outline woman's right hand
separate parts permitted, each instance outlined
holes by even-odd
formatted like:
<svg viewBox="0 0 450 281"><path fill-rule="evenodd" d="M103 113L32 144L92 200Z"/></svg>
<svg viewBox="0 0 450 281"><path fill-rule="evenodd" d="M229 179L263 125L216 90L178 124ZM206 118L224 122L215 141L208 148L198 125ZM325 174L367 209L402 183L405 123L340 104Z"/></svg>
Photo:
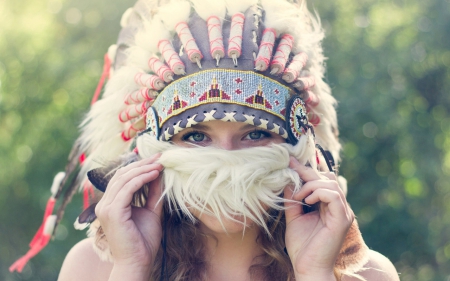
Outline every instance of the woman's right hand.
<svg viewBox="0 0 450 281"><path fill-rule="evenodd" d="M104 195L97 205L95 211L106 236L114 262L114 268L128 268L130 272L136 270L140 270L149 274L157 253L160 246L162 233L161 221L162 209L162 203L158 202L162 193L162 188L160 182L161 177L162 165L155 162L161 155L155 155L152 157L135 162L117 170L117 171L110 181ZM145 206L141 208L131 206L133 194L140 189L143 185L149 183L149 193L147 202Z"/></svg>

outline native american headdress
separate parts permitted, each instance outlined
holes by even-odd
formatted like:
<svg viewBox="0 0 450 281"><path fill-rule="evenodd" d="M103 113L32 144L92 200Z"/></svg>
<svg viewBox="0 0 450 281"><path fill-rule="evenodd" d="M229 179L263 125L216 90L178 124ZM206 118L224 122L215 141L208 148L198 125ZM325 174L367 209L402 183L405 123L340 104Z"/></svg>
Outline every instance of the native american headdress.
<svg viewBox="0 0 450 281"><path fill-rule="evenodd" d="M45 246L62 217L64 209L77 189L81 188L86 199L85 208L89 208L89 200L94 190L87 177L87 172L117 158L121 155L134 149L136 138L143 134L148 134L160 141L169 141L175 134L198 123L213 120L248 123L280 135L293 145L306 135L314 135L315 142L318 146L317 161L325 162L330 168L334 168L333 158L338 162L340 148L334 99L328 86L324 80L325 67L321 44L324 34L318 19L308 11L305 3L294 0L139 0L134 6L125 12L121 21L122 28L117 43L111 46L106 54L104 71L90 110L81 126L81 134L72 149L66 169L55 177L42 225L30 245L32 249L9 269L20 271L28 260ZM353 235L359 239L347 240L342 253L349 249L338 262L343 271L359 266L365 245L360 240L359 230L355 229ZM56 214L52 215L55 202L63 195L63 200ZM98 99L103 83L109 77L101 99ZM80 222L89 222L96 217L91 216Z"/></svg>

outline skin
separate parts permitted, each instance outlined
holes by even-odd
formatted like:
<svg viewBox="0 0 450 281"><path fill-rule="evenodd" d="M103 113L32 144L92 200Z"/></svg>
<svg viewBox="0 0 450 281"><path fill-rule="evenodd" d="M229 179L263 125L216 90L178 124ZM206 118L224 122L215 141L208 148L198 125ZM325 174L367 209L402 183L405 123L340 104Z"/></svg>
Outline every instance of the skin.
<svg viewBox="0 0 450 281"><path fill-rule="evenodd" d="M96 213L107 237L115 262L102 262L95 253L90 239L85 239L72 248L65 260L58 281L81 280L148 280L150 273L161 239L161 228L160 217L162 213L162 204L156 204L161 194L159 186L162 166L155 163L159 155L136 162L120 169L111 180L103 197L97 205ZM296 280L336 280L333 274L333 266L346 234L354 218L354 214L346 202L345 196L339 187L333 173L321 173L302 165L292 157L289 165L306 182L301 190L294 195L288 186L284 191L285 197L310 204L320 202L322 211L304 214L300 205L291 203L285 213L287 225L286 234L286 246L294 269ZM246 281L250 280L248 270L255 258L263 253L256 241L260 229L250 224L242 235L243 225L229 220L224 220L227 233L215 218L204 215L193 213L200 220L200 229L216 238L207 240L206 257L210 264L207 274L209 280L225 280ZM224 149L233 150L284 142L280 136L243 123L233 123L218 121L210 121L185 130L173 137L173 143L182 146L213 146ZM397 272L390 261L378 253L370 251L368 262L359 274L367 280L399 280ZM144 183L150 183L149 200L144 208L135 208L130 206L133 193L141 188ZM353 277L343 277L344 281L359 280Z"/></svg>

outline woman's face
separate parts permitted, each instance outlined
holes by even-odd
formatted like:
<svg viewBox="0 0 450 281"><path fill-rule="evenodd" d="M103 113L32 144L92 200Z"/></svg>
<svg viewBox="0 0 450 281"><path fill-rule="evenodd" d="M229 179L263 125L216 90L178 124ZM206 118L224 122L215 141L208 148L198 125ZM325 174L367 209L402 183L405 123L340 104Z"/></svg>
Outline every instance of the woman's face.
<svg viewBox="0 0 450 281"><path fill-rule="evenodd" d="M261 129L255 126L249 124L237 122L209 121L194 126L184 130L172 138L173 143L177 145L186 147L199 146L213 146L217 148L228 150L236 150L260 146L267 146L273 143L278 144L286 141L279 135L269 131ZM226 218L222 218L223 225L213 216L193 210L192 214L201 222L201 226L208 228L205 229L217 233L225 233L224 226L228 234L235 233L242 233L244 228L243 217L234 217L238 222ZM247 227L251 227L252 223L247 223Z"/></svg>

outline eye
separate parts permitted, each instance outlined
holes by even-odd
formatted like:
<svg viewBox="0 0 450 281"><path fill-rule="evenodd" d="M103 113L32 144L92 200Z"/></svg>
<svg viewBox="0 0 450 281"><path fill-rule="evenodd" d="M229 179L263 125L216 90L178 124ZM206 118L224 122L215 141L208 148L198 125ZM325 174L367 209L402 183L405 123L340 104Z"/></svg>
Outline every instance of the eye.
<svg viewBox="0 0 450 281"><path fill-rule="evenodd" d="M185 141L193 142L194 143L198 142L202 142L206 140L207 140L207 136L204 134L200 132L192 131L194 132L190 132L184 135L182 139Z"/></svg>
<svg viewBox="0 0 450 281"><path fill-rule="evenodd" d="M260 130L256 130L251 132L244 138L247 139L254 140L258 140L272 136L270 134L270 133Z"/></svg>

